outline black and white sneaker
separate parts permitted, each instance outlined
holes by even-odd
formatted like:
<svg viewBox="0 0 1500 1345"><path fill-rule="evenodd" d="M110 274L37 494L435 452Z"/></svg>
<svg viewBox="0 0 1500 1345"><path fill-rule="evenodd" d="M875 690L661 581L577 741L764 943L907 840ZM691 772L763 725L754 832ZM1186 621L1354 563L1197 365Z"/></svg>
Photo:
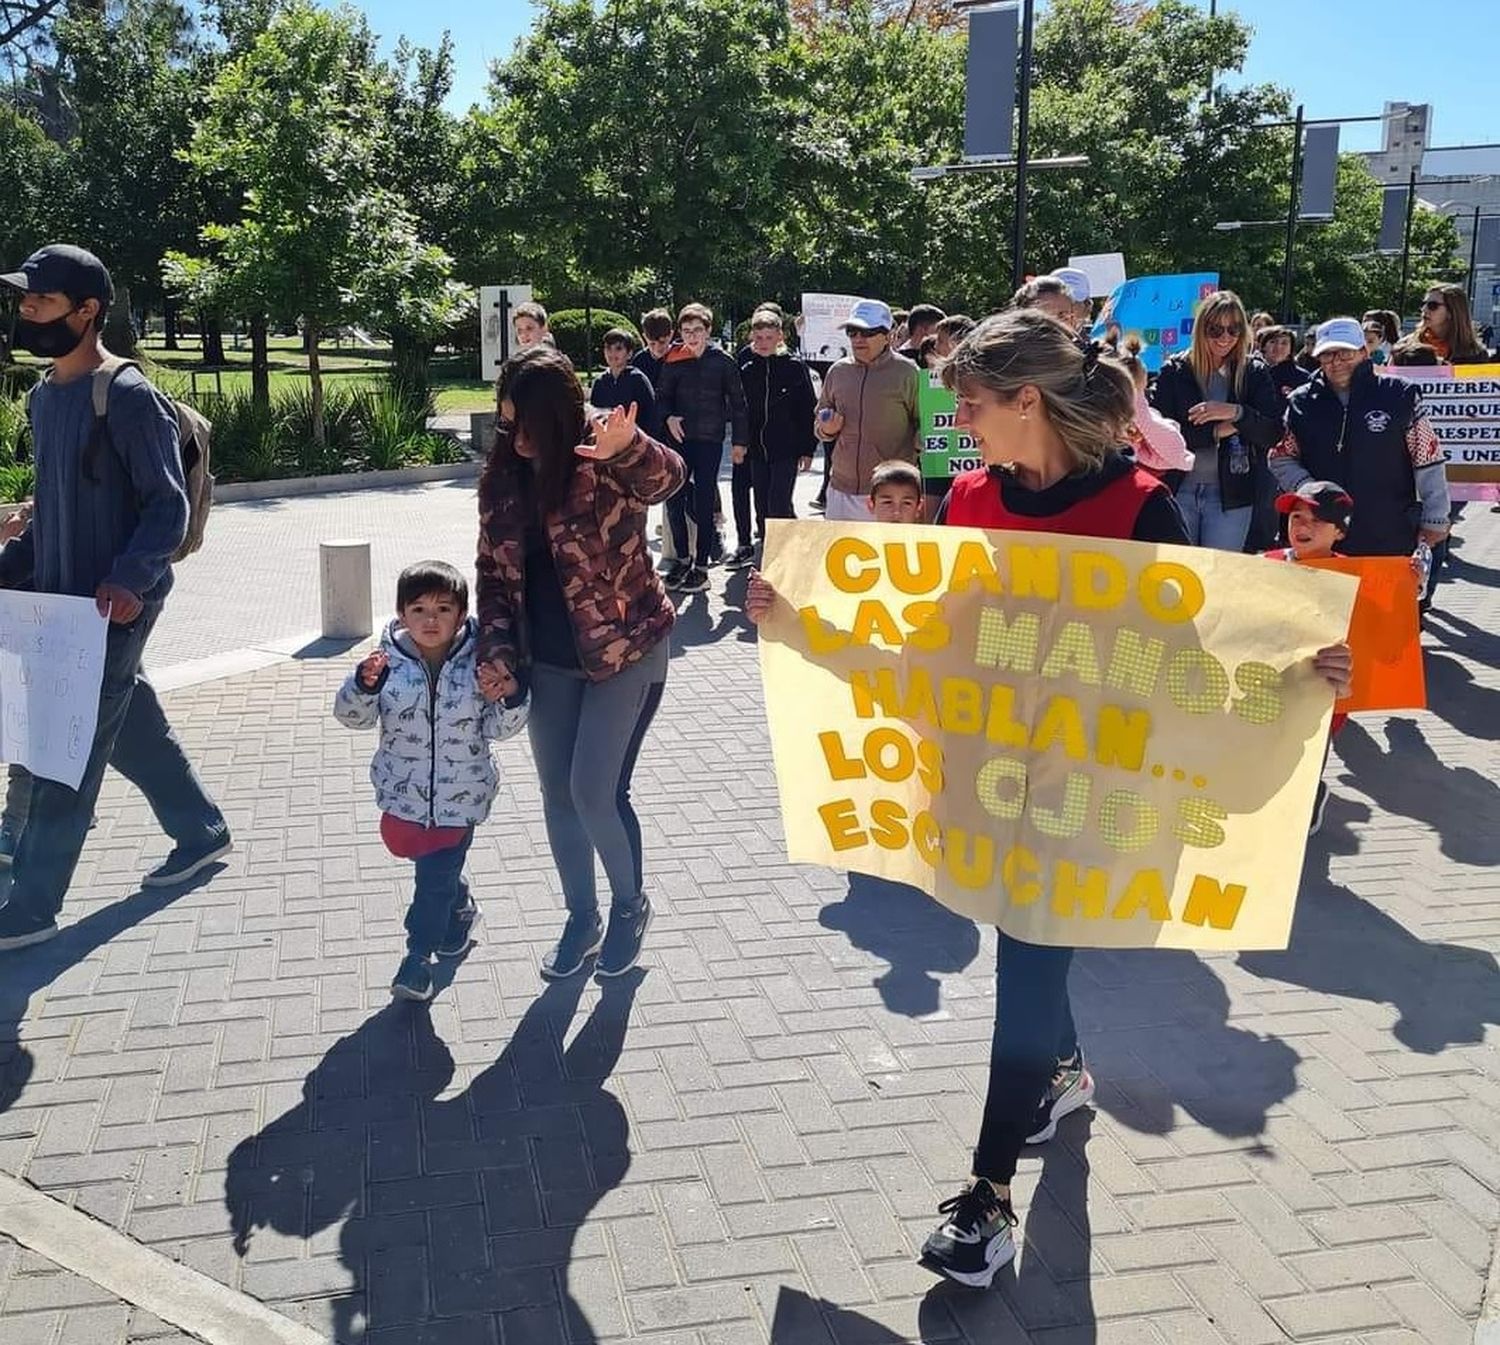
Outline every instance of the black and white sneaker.
<svg viewBox="0 0 1500 1345"><path fill-rule="evenodd" d="M928 1269L967 1287L988 1288L999 1270L1015 1258L1016 1248L1012 1229L1018 1224L1009 1199L1002 1197L989 1181L976 1178L958 1195L938 1205L945 1218L924 1243L919 1262Z"/></svg>
<svg viewBox="0 0 1500 1345"><path fill-rule="evenodd" d="M410 953L403 960L390 986L391 996L413 1002L425 1003L433 998L434 987L431 969L427 958L417 953Z"/></svg>
<svg viewBox="0 0 1500 1345"><path fill-rule="evenodd" d="M473 931L480 919L479 909L471 896L465 904L453 913L441 942L435 951L438 958L457 958L468 949L473 937Z"/></svg>
<svg viewBox="0 0 1500 1345"><path fill-rule="evenodd" d="M638 962L644 938L652 918L652 908L649 899L643 894L635 907L612 907L608 928L596 968L596 976L600 978L618 977L630 971Z"/></svg>
<svg viewBox="0 0 1500 1345"><path fill-rule="evenodd" d="M177 845L164 862L140 879L142 887L167 887L184 883L201 871L233 850L233 842L228 832L224 831L211 840L193 846Z"/></svg>
<svg viewBox="0 0 1500 1345"><path fill-rule="evenodd" d="M676 590L680 588L683 581L691 571L692 566L680 560L671 561L663 575L664 585L670 590Z"/></svg>
<svg viewBox="0 0 1500 1345"><path fill-rule="evenodd" d="M1323 825L1325 812L1329 796L1329 792L1326 783L1320 780L1318 784L1316 796L1308 831L1308 835L1314 835L1318 833Z"/></svg>
<svg viewBox="0 0 1500 1345"><path fill-rule="evenodd" d="M597 912L587 916L569 916L558 944L543 957L540 970L544 978L554 980L565 979L578 973L589 958L598 953L604 941L603 928Z"/></svg>
<svg viewBox="0 0 1500 1345"><path fill-rule="evenodd" d="M710 588L710 578L705 569L693 566L676 585L668 585L679 592L690 594L705 592Z"/></svg>
<svg viewBox="0 0 1500 1345"><path fill-rule="evenodd" d="M741 545L725 559L724 564L727 569L744 569L754 564L755 556L755 549L753 545Z"/></svg>
<svg viewBox="0 0 1500 1345"><path fill-rule="evenodd" d="M8 903L0 908L0 952L19 950L45 942L57 936L59 929L54 919L34 916L23 912L18 906Z"/></svg>
<svg viewBox="0 0 1500 1345"><path fill-rule="evenodd" d="M1058 1121L1063 1117L1091 1103L1095 1093L1095 1082L1085 1065L1080 1050L1069 1062L1060 1062L1051 1084L1039 1107L1032 1131L1026 1139L1026 1144L1039 1144L1051 1139L1056 1133Z"/></svg>

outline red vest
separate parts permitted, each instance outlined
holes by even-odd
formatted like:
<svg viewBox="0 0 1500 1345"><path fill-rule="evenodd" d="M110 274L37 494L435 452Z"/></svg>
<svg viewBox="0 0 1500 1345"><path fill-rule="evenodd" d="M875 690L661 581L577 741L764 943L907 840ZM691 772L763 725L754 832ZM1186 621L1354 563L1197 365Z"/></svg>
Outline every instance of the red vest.
<svg viewBox="0 0 1500 1345"><path fill-rule="evenodd" d="M1095 493L1052 515L1034 516L1013 513L1004 506L1000 483L983 467L956 476L951 485L945 519L947 525L1002 530L1042 531L1066 535L1131 540L1139 514L1148 498L1166 490L1164 484L1138 467L1116 478Z"/></svg>

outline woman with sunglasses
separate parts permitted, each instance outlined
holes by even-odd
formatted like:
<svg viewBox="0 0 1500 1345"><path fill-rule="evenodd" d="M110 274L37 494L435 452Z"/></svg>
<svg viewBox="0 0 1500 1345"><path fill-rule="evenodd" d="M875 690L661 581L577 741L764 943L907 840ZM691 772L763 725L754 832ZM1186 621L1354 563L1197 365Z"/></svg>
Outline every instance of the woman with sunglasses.
<svg viewBox="0 0 1500 1345"><path fill-rule="evenodd" d="M1244 551L1258 495L1270 495L1266 453L1281 438L1282 414L1278 393L1263 363L1250 357L1250 332L1245 310L1237 295L1227 290L1210 294L1199 304L1189 350L1166 361L1150 400L1157 411L1182 425L1195 464L1175 492L1190 542L1228 551Z"/></svg>
<svg viewBox="0 0 1500 1345"><path fill-rule="evenodd" d="M1422 315L1416 330L1401 341L1396 348L1401 353L1418 346L1432 349L1439 364L1454 365L1489 362L1490 354L1479 339L1471 314L1466 291L1460 286L1434 282L1429 287L1422 305Z"/></svg>
<svg viewBox="0 0 1500 1345"><path fill-rule="evenodd" d="M480 531L476 567L481 689L509 695L525 680L531 689L530 740L541 789L545 826L568 912L560 941L542 958L541 975L553 980L572 976L598 953L597 976L620 976L635 966L652 912L644 890L641 830L629 793L641 744L660 703L666 679L674 609L652 564L645 533L647 507L673 496L686 478L683 458L637 429L635 404L589 418L574 366L550 345L532 345L511 356L499 373L496 441L479 483ZM607 933L600 918L595 872L596 852L610 884L611 909Z"/></svg>

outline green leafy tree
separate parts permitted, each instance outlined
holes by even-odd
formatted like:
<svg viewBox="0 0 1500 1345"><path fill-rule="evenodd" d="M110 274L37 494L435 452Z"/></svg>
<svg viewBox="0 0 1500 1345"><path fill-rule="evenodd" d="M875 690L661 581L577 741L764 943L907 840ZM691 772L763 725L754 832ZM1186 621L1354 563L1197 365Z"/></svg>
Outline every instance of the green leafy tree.
<svg viewBox="0 0 1500 1345"><path fill-rule="evenodd" d="M496 155L484 171L505 172L511 181L501 208L507 244L528 263L532 277L550 295L648 288L665 298L717 298L754 287L768 229L785 205L784 142L790 123L787 7L779 0L614 0L600 10L589 0L543 0L533 31L495 71L490 106L478 120L476 142Z"/></svg>
<svg viewBox="0 0 1500 1345"><path fill-rule="evenodd" d="M273 317L301 319L308 352L312 437L321 447L325 433L320 341L330 326L365 318L389 303L391 287L406 277L422 288L442 288L447 257L422 242L406 205L381 181L382 152L393 94L389 69L376 60L372 35L362 16L347 8L327 12L304 0L296 0L276 13L243 53L227 62L207 91L205 107L188 158L202 176L238 183L242 192L236 219L209 224L201 233L212 259L228 278L228 293L259 293Z"/></svg>

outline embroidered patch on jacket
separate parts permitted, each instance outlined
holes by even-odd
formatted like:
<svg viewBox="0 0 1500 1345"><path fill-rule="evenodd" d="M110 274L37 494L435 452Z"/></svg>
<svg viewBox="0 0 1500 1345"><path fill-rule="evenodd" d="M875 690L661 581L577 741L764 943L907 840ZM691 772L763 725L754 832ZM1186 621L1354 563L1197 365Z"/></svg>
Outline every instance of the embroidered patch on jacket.
<svg viewBox="0 0 1500 1345"><path fill-rule="evenodd" d="M1376 434L1384 433L1388 428L1391 422L1391 416L1383 410L1372 410L1367 412L1365 418L1367 427L1370 432Z"/></svg>

